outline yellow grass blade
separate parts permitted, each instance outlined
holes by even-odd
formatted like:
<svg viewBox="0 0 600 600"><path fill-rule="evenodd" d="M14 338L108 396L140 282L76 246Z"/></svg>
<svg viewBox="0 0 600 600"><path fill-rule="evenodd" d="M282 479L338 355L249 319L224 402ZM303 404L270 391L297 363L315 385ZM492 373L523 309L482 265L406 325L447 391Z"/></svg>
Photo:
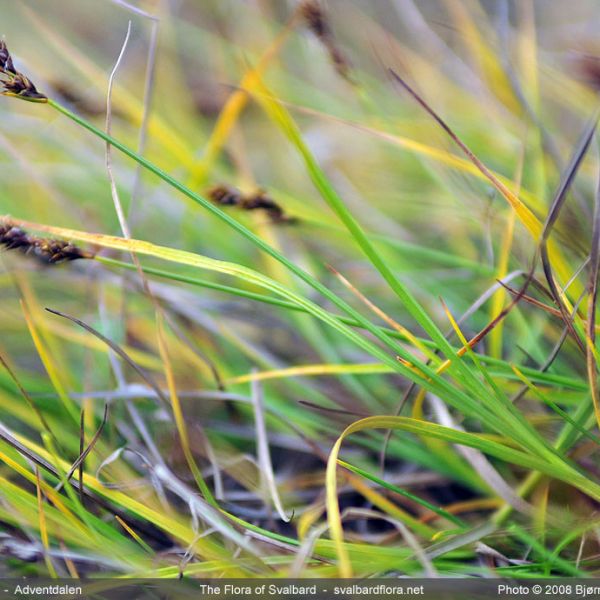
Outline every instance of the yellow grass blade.
<svg viewBox="0 0 600 600"><path fill-rule="evenodd" d="M218 506L210 490L205 482L193 456L190 445L188 432L177 391L171 363L166 345L163 317L159 309L156 313L158 343L161 356L163 362L172 409L182 448L186 461L195 480L205 499L214 506Z"/></svg>
<svg viewBox="0 0 600 600"><path fill-rule="evenodd" d="M36 483L38 506L39 525L40 535L44 551L44 560L49 573L52 578L57 578L57 574L51 559L49 552L50 548L45 516L43 500L41 488L40 475L37 466L35 470L36 476Z"/></svg>
<svg viewBox="0 0 600 600"><path fill-rule="evenodd" d="M252 381L258 381L300 376L314 376L348 374L376 374L389 373L394 371L388 366L380 363L367 363L363 364L321 364L305 365L268 371L256 372L229 378L225 382L230 385L245 383Z"/></svg>
<svg viewBox="0 0 600 600"><path fill-rule="evenodd" d="M79 423L79 413L74 403L70 398L62 383L58 368L40 337L29 310L26 304L22 300L21 306L29 331L38 354L51 381L58 395L66 410L77 423Z"/></svg>
<svg viewBox="0 0 600 600"><path fill-rule="evenodd" d="M346 437L356 432L372 429L395 429L423 436L427 436L475 448L487 454L518 465L540 471L576 487L591 497L600 498L600 486L577 471L565 462L551 463L535 455L524 452L475 434L456 430L428 422L404 417L376 416L362 419L353 423L344 430L333 446L328 459L326 474L326 500L328 519L331 537L335 547L338 559L338 571L340 577L352 577L353 571L348 549L345 545L337 492L337 469L338 459L342 444Z"/></svg>
<svg viewBox="0 0 600 600"><path fill-rule="evenodd" d="M280 51L292 30L293 20L291 20L278 35L260 59L255 68L246 72L240 84L240 88L232 93L223 107L220 113L212 133L209 138L205 147L202 159L191 167L191 176L190 187L195 190L205 182L206 175L212 170L214 162L225 144L239 116L248 102L248 96L245 90L247 88L251 89L256 81L265 73L268 67Z"/></svg>
<svg viewBox="0 0 600 600"><path fill-rule="evenodd" d="M194 541L199 554L207 559L226 559L231 556L224 548L207 537L198 539L188 524L169 516L162 510L155 509L150 506L147 499L143 502L136 500L123 492L105 487L96 477L88 473L84 473L83 482L86 487L101 497L130 512L143 520L154 524L168 534L178 540L187 547ZM14 437L27 448L50 463L54 461L52 455L45 449L25 437L13 432ZM58 459L58 468L63 471L68 471L71 465L62 459ZM238 576L243 576L242 570L237 570Z"/></svg>
<svg viewBox="0 0 600 600"><path fill-rule="evenodd" d="M87 536L87 530L71 511L62 502L61 497L53 488L30 471L19 464L4 452L0 451L0 460L31 483L38 485L42 488L43 492L49 499L52 503L72 525L81 531L81 535Z"/></svg>
<svg viewBox="0 0 600 600"><path fill-rule="evenodd" d="M501 245L496 278L501 281L507 275L512 245L516 213L511 211L508 217ZM494 357L501 358L502 350L502 334L504 323L502 319L489 334L489 354ZM501 312L504 304L505 290L499 288L492 297L489 322L494 320ZM517 174L515 178L515 186L518 191L520 189L523 170L525 159L525 148L523 147L517 169Z"/></svg>
<svg viewBox="0 0 600 600"><path fill-rule="evenodd" d="M501 280L507 275L515 221L515 214L512 210L508 216L501 247L496 278ZM501 358L502 350L502 333L504 321L500 321L489 334L489 354L494 357ZM506 292L502 287L493 294L491 301L490 316L490 321L493 321L496 317L502 311Z"/></svg>
<svg viewBox="0 0 600 600"><path fill-rule="evenodd" d="M119 516L115 514L115 518L118 522L127 532L150 556L154 556L154 552L152 548Z"/></svg>
<svg viewBox="0 0 600 600"><path fill-rule="evenodd" d="M455 20L457 29L463 34L459 37L467 45L468 53L475 61L481 74L497 97L514 113L519 114L520 110L519 102L515 97L503 67L498 57L498 53L493 50L487 42L484 33L480 32L481 25L477 26L472 19L473 4L469 10L464 2L459 2L455 0L446 0L445 4L449 7L450 13ZM484 20L485 14L480 6L475 5L479 24ZM491 33L489 26L487 33Z"/></svg>

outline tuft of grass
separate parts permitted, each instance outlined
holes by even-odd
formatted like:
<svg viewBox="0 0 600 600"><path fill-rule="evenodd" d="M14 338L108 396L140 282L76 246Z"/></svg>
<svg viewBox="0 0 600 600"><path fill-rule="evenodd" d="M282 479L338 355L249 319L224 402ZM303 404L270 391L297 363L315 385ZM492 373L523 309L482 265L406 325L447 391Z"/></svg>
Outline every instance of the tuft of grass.
<svg viewBox="0 0 600 600"><path fill-rule="evenodd" d="M589 517L600 501L595 459L599 439L597 313L600 219L597 153L597 64L586 53L576 70L554 60L564 46L554 27L569 20L569 32L582 32L596 6L585 0L548 6L542 22L531 3L514 3L500 15L484 3L367 3L302 2L288 14L282 6L206 2L139 10L123 3L65 2L57 14L38 2L7 7L3 19L15 56L0 41L2 199L0 225L2 305L0 355L0 526L11 573L77 577L348 577L444 575L530 577L598 575L597 523ZM126 38L113 70L113 36L88 36L82 22ZM13 549L30 544L30 563Z"/></svg>

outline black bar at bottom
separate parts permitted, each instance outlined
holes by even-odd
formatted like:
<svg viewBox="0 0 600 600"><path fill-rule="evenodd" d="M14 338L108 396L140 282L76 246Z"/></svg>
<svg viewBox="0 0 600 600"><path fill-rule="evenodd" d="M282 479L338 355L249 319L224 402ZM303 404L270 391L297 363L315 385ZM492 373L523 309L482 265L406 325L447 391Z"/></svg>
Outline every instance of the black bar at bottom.
<svg viewBox="0 0 600 600"><path fill-rule="evenodd" d="M579 599L600 599L600 579L553 579L521 580L472 578L468 579L370 579L366 580L334 579L225 579L215 580L185 579L179 580L139 579L89 579L85 580L65 579L25 579L0 579L0 600L11 598L91 599L122 600L194 599L199 600L386 600L396 599L411 600L479 600L494 598L501 600L542 599L572 600Z"/></svg>

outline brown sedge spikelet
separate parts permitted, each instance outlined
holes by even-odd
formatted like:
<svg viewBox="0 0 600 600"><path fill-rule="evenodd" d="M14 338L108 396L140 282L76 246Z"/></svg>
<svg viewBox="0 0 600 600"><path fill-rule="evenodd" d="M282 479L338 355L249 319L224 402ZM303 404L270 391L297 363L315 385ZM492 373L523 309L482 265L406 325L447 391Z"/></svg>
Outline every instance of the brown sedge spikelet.
<svg viewBox="0 0 600 600"><path fill-rule="evenodd" d="M350 75L351 64L336 43L328 17L321 4L318 0L305 0L299 7L299 13L312 33L319 39L327 51L334 68L340 76L350 83L355 84Z"/></svg>
<svg viewBox="0 0 600 600"><path fill-rule="evenodd" d="M208 190L207 193L208 198L215 204L225 206L236 206L240 204L242 197L241 192L231 187L223 185L216 185Z"/></svg>
<svg viewBox="0 0 600 600"><path fill-rule="evenodd" d="M583 82L593 89L597 92L600 92L600 56L593 54L583 54L578 60L576 66L578 72Z"/></svg>
<svg viewBox="0 0 600 600"><path fill-rule="evenodd" d="M224 185L218 185L211 188L207 191L207 196L213 203L223 206L234 206L244 210L262 210L267 214L273 223L285 223L290 224L298 222L297 218L286 215L282 207L263 190L259 190L251 194L244 194L240 191L230 186Z"/></svg>
<svg viewBox="0 0 600 600"><path fill-rule="evenodd" d="M300 6L299 11L309 28L319 39L324 40L332 37L332 32L326 15L320 3L316 0L305 0Z"/></svg>
<svg viewBox="0 0 600 600"><path fill-rule="evenodd" d="M0 84L3 88L0 94L19 98L33 102L47 102L47 97L39 92L31 81L23 74L16 70L11 56L4 41L0 39Z"/></svg>
<svg viewBox="0 0 600 600"><path fill-rule="evenodd" d="M0 219L0 245L8 250L17 249L26 254L31 254L39 261L44 264L53 264L81 259L90 259L94 257L93 253L83 250L72 243L67 241L55 239L42 238L35 236L29 234L13 223L7 217Z"/></svg>

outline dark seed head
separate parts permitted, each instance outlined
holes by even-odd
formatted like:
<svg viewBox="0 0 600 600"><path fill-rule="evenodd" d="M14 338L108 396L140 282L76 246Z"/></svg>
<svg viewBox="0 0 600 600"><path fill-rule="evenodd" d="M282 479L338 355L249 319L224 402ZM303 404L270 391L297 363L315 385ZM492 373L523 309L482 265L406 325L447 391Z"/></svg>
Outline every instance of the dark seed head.
<svg viewBox="0 0 600 600"><path fill-rule="evenodd" d="M235 188L225 185L217 185L207 191L207 196L213 203L223 206L235 206L240 209L249 211L254 210L261 210L268 214L272 222L277 223L295 223L297 220L286 215L282 207L263 190L259 190L251 194L244 194Z"/></svg>
<svg viewBox="0 0 600 600"><path fill-rule="evenodd" d="M0 228L0 242L8 249L27 248L30 244L28 235L22 230L7 223Z"/></svg>
<svg viewBox="0 0 600 600"><path fill-rule="evenodd" d="M69 242L61 240L41 238L29 234L12 223L9 218L0 219L0 245L9 250L17 249L26 254L32 255L44 264L51 264L79 259L89 258L93 258L93 254L89 252L85 251Z"/></svg>
<svg viewBox="0 0 600 600"><path fill-rule="evenodd" d="M44 262L51 264L86 258L91 258L92 254L86 252L69 242L51 239L36 239L33 245L33 250L37 258Z"/></svg>
<svg viewBox="0 0 600 600"><path fill-rule="evenodd" d="M208 190L207 194L209 199L216 204L229 206L238 205L241 200L241 195L239 191L231 187L223 185L218 185Z"/></svg>
<svg viewBox="0 0 600 600"><path fill-rule="evenodd" d="M0 39L0 70L4 72L11 73L15 76L17 73L13 64L12 58L10 54L4 41Z"/></svg>
<svg viewBox="0 0 600 600"><path fill-rule="evenodd" d="M0 40L0 81L3 91L0 92L2 95L11 96L34 102L47 102L47 97L39 92L31 81L26 76L15 69L12 58L4 41Z"/></svg>
<svg viewBox="0 0 600 600"><path fill-rule="evenodd" d="M351 64L336 42L329 20L328 16L321 5L317 0L306 0L299 6L299 13L312 33L319 39L327 51L334 68L339 75L351 84L355 83L350 74L351 68Z"/></svg>
<svg viewBox="0 0 600 600"><path fill-rule="evenodd" d="M596 91L600 91L600 56L588 54L584 54L579 58L577 66L583 80Z"/></svg>
<svg viewBox="0 0 600 600"><path fill-rule="evenodd" d="M282 214L282 210L273 199L268 196L266 192L261 190L253 194L248 196L243 199L241 206L248 210L263 209L271 213L277 213Z"/></svg>
<svg viewBox="0 0 600 600"><path fill-rule="evenodd" d="M329 24L325 13L319 2L312 0L307 0L302 3L299 9L300 12L310 30L319 38L325 38L329 36L331 32Z"/></svg>

